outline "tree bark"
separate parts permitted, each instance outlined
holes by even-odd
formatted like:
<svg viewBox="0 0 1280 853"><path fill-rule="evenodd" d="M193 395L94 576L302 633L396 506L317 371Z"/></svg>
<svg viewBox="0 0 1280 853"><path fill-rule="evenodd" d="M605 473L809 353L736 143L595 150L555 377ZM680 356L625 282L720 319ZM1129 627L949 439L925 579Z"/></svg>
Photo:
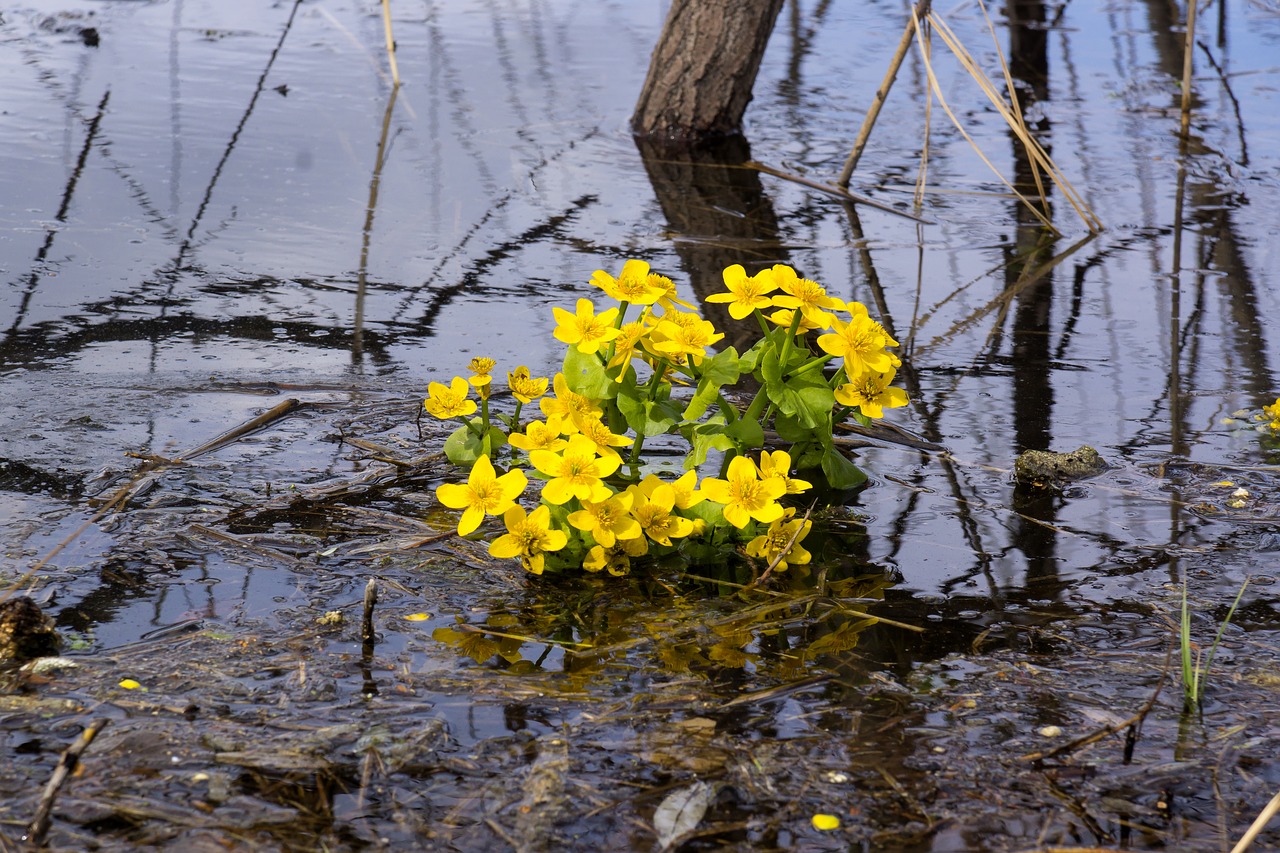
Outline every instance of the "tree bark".
<svg viewBox="0 0 1280 853"><path fill-rule="evenodd" d="M769 36L785 0L673 0L631 121L635 136L678 143L741 133L743 119Z"/></svg>

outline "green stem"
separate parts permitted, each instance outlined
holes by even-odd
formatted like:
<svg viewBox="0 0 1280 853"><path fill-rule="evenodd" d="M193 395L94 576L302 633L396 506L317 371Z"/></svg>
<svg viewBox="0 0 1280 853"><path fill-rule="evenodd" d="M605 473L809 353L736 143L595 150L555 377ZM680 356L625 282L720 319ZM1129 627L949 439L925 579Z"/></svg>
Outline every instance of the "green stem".
<svg viewBox="0 0 1280 853"><path fill-rule="evenodd" d="M826 364L833 357L829 355L816 358L802 365L794 371L791 375L793 377L809 372Z"/></svg>
<svg viewBox="0 0 1280 853"><path fill-rule="evenodd" d="M772 330L768 325L762 313L759 309L753 309L753 315L756 319L765 338L769 338Z"/></svg>
<svg viewBox="0 0 1280 853"><path fill-rule="evenodd" d="M629 303L626 301L620 301L618 312L613 325L614 330L620 329L623 324L625 316ZM606 367L611 364L616 353L616 338L610 341L606 353L605 352L603 362Z"/></svg>

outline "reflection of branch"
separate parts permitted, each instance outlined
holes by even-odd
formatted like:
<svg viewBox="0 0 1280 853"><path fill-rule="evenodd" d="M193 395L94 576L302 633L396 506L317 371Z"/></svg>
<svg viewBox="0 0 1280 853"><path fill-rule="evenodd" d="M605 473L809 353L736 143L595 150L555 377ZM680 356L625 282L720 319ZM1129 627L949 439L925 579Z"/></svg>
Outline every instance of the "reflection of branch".
<svg viewBox="0 0 1280 853"><path fill-rule="evenodd" d="M851 192L845 188L827 184L777 169L756 161L747 161L743 166L828 194L846 202L862 204L924 224L936 224L931 221L859 194Z"/></svg>
<svg viewBox="0 0 1280 853"><path fill-rule="evenodd" d="M78 181L84 170L89 152L98 133L101 120L110 96L109 88L104 94L98 106L97 112L89 122L86 137L75 166L71 172L55 218L60 223L65 223L67 215ZM48 255L56 236L60 229L56 227L48 227L46 231L45 239L35 257L35 267L28 276L26 287L9 333L16 332L25 316L28 305L41 276L41 267Z"/></svg>
<svg viewBox="0 0 1280 853"><path fill-rule="evenodd" d="M182 260L191 246L195 232L211 200L213 191L225 166L229 159L247 122L255 108L257 101L263 90L268 75L279 54L301 4L302 0L295 0L279 39L257 81L254 91L219 160L214 169L197 210L187 231L186 237L180 246L178 256L173 263L175 267L181 266Z"/></svg>
<svg viewBox="0 0 1280 853"><path fill-rule="evenodd" d="M398 83L392 87L384 113L373 173L371 180L362 235L360 258L357 277L357 289L352 339L352 356L357 359L363 354L363 327L369 251L372 230L377 203L381 174L384 164L391 118L399 89ZM394 49L390 39L390 24L388 16L387 24L388 46L394 72ZM389 16L389 10L384 6L384 12Z"/></svg>
<svg viewBox="0 0 1280 853"><path fill-rule="evenodd" d="M1090 233L1063 251L1041 264L1027 268L1019 275L1018 279L987 303L956 322L945 332L912 354L928 351L932 345L946 341L961 331L975 324L996 309L1007 310L1010 303L1019 293L1036 284L1069 257L1096 237L1096 233ZM1000 265L1005 266L1007 262Z"/></svg>

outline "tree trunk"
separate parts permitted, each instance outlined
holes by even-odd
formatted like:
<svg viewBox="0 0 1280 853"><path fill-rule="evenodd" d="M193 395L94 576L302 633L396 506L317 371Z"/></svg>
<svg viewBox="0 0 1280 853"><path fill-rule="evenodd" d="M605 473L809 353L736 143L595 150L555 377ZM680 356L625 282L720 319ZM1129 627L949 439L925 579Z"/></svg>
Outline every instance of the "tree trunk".
<svg viewBox="0 0 1280 853"><path fill-rule="evenodd" d="M742 117L751 98L752 89L766 45L784 0L673 0L631 122L635 136L680 142L741 133Z"/></svg>

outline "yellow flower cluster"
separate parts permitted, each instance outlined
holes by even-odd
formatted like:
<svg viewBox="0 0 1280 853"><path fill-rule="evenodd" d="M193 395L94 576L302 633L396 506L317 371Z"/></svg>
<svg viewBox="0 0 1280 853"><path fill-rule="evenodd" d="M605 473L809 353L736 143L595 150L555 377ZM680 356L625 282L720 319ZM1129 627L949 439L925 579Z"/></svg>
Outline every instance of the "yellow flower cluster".
<svg viewBox="0 0 1280 853"><path fill-rule="evenodd" d="M674 284L669 278L650 272L649 263L637 260L628 260L617 278L602 270L596 271L591 282L624 306L637 305L643 309L639 319L625 324L618 322L620 308L612 308L597 315L590 300L579 299L574 314L559 308L552 308L558 324L554 333L556 339L573 346L584 355L608 350L608 366L616 368L634 358L644 361L656 370L665 362L699 365L706 356L708 348L725 337L710 322L703 320L698 314L679 310L677 306L693 309L692 305L678 298Z"/></svg>
<svg viewBox="0 0 1280 853"><path fill-rule="evenodd" d="M1264 416L1263 420L1270 419L1268 426L1272 431L1280 432L1280 397L1276 401L1273 405L1266 406L1262 409Z"/></svg>
<svg viewBox="0 0 1280 853"><path fill-rule="evenodd" d="M728 292L709 296L707 302L728 303L729 314L735 319L743 319L757 310L778 309L768 316L773 323L790 328L797 333L818 330L825 332L817 338L817 345L826 353L842 358L844 383L835 389L836 401L874 419L883 418L883 409L904 406L909 402L904 390L890 386L902 361L888 349L898 345L881 324L871 319L865 306L858 302L846 302L830 295L816 282L798 277L794 269L780 264L748 277L742 265L733 265L724 270L723 277Z"/></svg>
<svg viewBox="0 0 1280 853"><path fill-rule="evenodd" d="M470 377L430 383L424 409L439 419L461 419L464 424L445 445L455 463L472 465L467 482L439 485L436 495L445 507L463 510L457 529L460 536L474 532L487 516L502 516L507 531L489 545L492 557L518 558L529 573L543 574L548 555L563 551L552 565L579 564L588 571L627 575L633 559L704 534L708 528L739 531L747 555L784 570L812 559L801 543L813 527L808 518L799 519L781 500L812 488L810 483L791 476L793 461L787 450L761 451L757 462L742 453L753 445L733 445L718 476L699 477L695 469L672 481L652 474L640 478L637 463L645 436L697 424L668 407L661 426L651 427L653 406L662 407L671 394L656 396L653 389L678 381L700 381L704 360L722 376L727 358L738 377L737 353L716 354L711 349L725 336L680 298L671 280L651 272L648 263L630 259L617 277L598 269L591 282L619 304L599 313L591 299L578 299L572 312L556 306L554 337L571 348L564 367L574 377L584 357L604 383L571 382L564 372L538 379L523 365L507 374L507 386L516 403L514 416L497 415L508 427L498 431L489 420L494 359L479 357L469 363ZM869 418L882 418L884 409L906 405L906 393L890 385L901 362L889 349L898 345L862 304L830 296L818 283L799 277L791 267L779 264L749 277L739 264L723 270L727 292L708 296L708 302L725 303L734 320L756 316L767 338L815 366L839 358L825 398ZM518 502L530 482L522 468L542 480L539 505L530 512ZM815 331L823 357L785 343ZM492 460L509 443L512 469L499 475ZM537 400L541 418L521 425L521 407ZM596 399L574 390L616 395L625 377L633 396ZM632 363L651 372L649 380L639 381ZM741 417L760 419L763 402ZM625 463L631 467L631 481L617 475ZM630 306L640 307L638 318L626 322ZM829 381L821 371L814 371L819 385ZM636 403L641 389L649 395ZM626 461L619 449L630 448Z"/></svg>
<svg viewBox="0 0 1280 853"><path fill-rule="evenodd" d="M810 555L798 545L808 533L812 522L794 522L777 499L807 490L812 484L789 476L791 461L786 451L763 452L760 465L740 456L730 462L727 479L706 477L698 488L696 471L689 471L672 482L651 474L624 489L616 489L606 481L622 462L610 443L598 443L582 431L570 433L557 432L558 448L551 441L528 451L528 461L546 480L541 492L543 505L529 514L516 503L529 481L518 468L498 476L487 455L477 459L466 484L441 484L436 495L444 506L464 510L457 528L460 536L474 532L486 515L502 516L508 532L491 543L490 556L521 559L524 568L534 574L543 573L546 554L564 549L569 540L566 530L553 529L552 508L565 507L569 526L582 533L586 554L582 568L624 576L629 571L631 558L649 554L651 544L671 548L681 539L702 534L705 520L681 514L708 498L722 505L725 520L740 530L753 520L771 524L768 533L751 542L746 553L770 561L790 553L790 564L807 564ZM534 422L530 431L549 432L567 423L555 418L548 424ZM788 560L781 561L778 568L785 571Z"/></svg>

